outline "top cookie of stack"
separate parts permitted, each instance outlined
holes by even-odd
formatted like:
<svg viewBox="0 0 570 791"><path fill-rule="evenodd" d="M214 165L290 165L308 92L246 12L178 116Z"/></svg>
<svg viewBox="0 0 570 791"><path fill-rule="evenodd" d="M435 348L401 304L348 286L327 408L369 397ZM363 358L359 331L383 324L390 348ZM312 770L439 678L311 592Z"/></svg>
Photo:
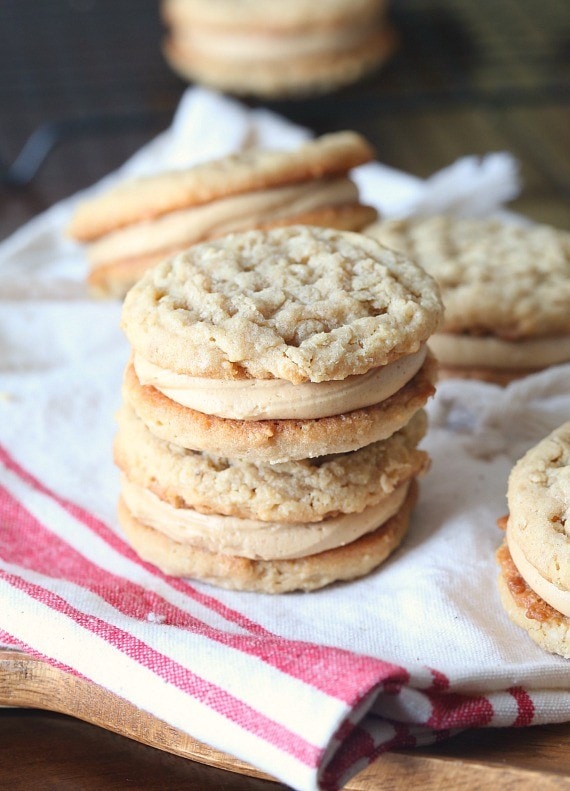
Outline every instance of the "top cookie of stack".
<svg viewBox="0 0 570 791"><path fill-rule="evenodd" d="M127 378L131 401L157 435L185 446L233 457L250 458L272 463L351 450L391 434L411 417L403 394L425 389L425 342L441 320L439 294L433 280L411 261L359 234L310 227L294 226L265 233L251 231L195 246L155 267L126 294L121 323L134 352L133 365ZM399 395L397 408L388 414L385 409L395 393ZM328 417L342 415L340 423ZM300 432L298 422L307 421Z"/></svg>
<svg viewBox="0 0 570 791"><path fill-rule="evenodd" d="M165 55L172 68L183 77L229 92L275 98L323 93L353 82L385 61L395 48L395 36L385 21L385 0L286 0L162 0L162 14L169 31L165 46Z"/></svg>
<svg viewBox="0 0 570 791"><path fill-rule="evenodd" d="M88 244L87 254L90 264L88 282L93 293L102 296L122 297L147 268L197 242L237 231L302 223L358 231L376 219L376 210L360 203L357 188L347 174L353 168L370 161L374 155L372 148L361 136L352 132L340 132L323 136L292 151L254 149L180 170L127 181L79 205L68 229L70 237Z"/></svg>

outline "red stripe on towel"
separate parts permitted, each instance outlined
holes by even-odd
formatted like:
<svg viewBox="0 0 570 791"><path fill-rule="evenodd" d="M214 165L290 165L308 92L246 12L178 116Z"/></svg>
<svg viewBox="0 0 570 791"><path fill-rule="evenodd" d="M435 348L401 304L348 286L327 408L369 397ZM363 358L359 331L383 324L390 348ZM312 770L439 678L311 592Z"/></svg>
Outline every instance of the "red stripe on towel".
<svg viewBox="0 0 570 791"><path fill-rule="evenodd" d="M95 616L81 612L56 594L39 585L28 582L17 576L0 570L0 577L13 587L56 612L68 618L79 627L96 635L144 668L150 670L165 681L238 725L242 729L271 744L308 766L318 766L321 750L232 695L222 688L193 673L163 653L158 651L131 634Z"/></svg>
<svg viewBox="0 0 570 791"><path fill-rule="evenodd" d="M506 691L508 691L516 701L518 709L518 715L512 725L516 727L522 727L531 725L533 721L535 713L535 707L531 698L527 692L520 687L512 687Z"/></svg>
<svg viewBox="0 0 570 791"><path fill-rule="evenodd" d="M377 683L395 677L401 682L407 678L407 672L402 668L377 659L352 653L348 651L306 642L288 640L264 630L262 635L235 635L210 626L165 600L157 594L96 566L35 519L9 492L5 491L0 504L9 518L2 537L5 559L50 576L58 575L88 589L128 616L145 620L157 615L161 621L197 632L224 645L252 656L336 699L353 705ZM0 448L0 457L10 469L35 490L54 500L68 513L94 532L115 551L170 584L172 580L149 564L145 563L104 524L87 512L54 494L21 467ZM22 524L25 528L25 542L20 541ZM186 594L188 585L180 589Z"/></svg>

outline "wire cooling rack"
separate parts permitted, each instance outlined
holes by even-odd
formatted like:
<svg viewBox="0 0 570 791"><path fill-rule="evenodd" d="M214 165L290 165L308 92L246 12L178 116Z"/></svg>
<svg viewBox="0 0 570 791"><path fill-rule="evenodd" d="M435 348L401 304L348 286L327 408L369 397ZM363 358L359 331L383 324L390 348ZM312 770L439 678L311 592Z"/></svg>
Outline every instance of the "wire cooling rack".
<svg viewBox="0 0 570 791"><path fill-rule="evenodd" d="M33 184L53 149L80 139L111 139L105 150L109 169L123 152L118 149L127 137L135 146L167 124L185 86L168 68L161 55L162 28L157 0L2 0L0 11L0 108L0 183L8 189ZM388 122L427 112L475 107L497 113L514 108L570 107L570 1L561 0L391 0L386 17L398 33L400 43L397 52L378 73L332 94L309 99L264 103L271 108L319 132L350 126L373 136ZM557 164L551 168L562 190L570 189ZM92 163L87 179L106 167L104 162ZM66 180L60 169L50 177L60 182L64 192Z"/></svg>

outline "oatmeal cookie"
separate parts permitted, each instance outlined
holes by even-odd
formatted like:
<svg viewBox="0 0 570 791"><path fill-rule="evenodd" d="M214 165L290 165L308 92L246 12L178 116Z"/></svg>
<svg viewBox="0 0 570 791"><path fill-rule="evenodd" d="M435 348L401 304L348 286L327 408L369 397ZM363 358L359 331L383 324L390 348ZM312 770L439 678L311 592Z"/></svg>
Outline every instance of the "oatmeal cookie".
<svg viewBox="0 0 570 791"><path fill-rule="evenodd" d="M430 218L380 222L366 229L366 233L391 248L405 252L435 278L440 286L445 309L444 320L440 329L431 339L430 346L440 361L443 375L476 378L503 384L547 367L570 361L570 234L546 225L521 225L493 219L472 220L439 216Z"/></svg>
<svg viewBox="0 0 570 791"><path fill-rule="evenodd" d="M164 572L176 576L198 579L224 588L271 593L283 593L298 590L309 591L318 589L337 581L351 580L368 574L386 560L402 542L408 530L411 512L417 498L417 485L413 481L403 505L395 515L375 530L348 544L305 557L281 560L258 560L227 554L215 553L178 542L158 530L147 526L133 517L122 499L119 504L119 522L129 541L141 557L156 565Z"/></svg>
<svg viewBox="0 0 570 791"><path fill-rule="evenodd" d="M202 244L153 268L128 294L123 307L122 326L134 350L149 362L178 373L222 379L275 378L295 383L342 380L416 352L438 326L442 314L438 288L432 278L404 255L390 251L363 235L305 226L295 226L266 232L253 231Z"/></svg>
<svg viewBox="0 0 570 791"><path fill-rule="evenodd" d="M497 556L501 568L500 585L501 597L506 610L513 621L526 630L537 643L548 650L570 658L570 421L554 431L525 454L514 467L509 477L508 496L509 513L505 521L506 539Z"/></svg>

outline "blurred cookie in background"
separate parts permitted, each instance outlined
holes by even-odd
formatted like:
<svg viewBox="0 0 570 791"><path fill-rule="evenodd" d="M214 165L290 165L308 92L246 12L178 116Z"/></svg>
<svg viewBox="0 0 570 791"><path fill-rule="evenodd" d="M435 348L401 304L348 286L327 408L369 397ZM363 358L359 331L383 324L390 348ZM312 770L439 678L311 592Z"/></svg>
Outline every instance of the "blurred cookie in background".
<svg viewBox="0 0 570 791"><path fill-rule="evenodd" d="M380 66L394 51L397 37L386 21L386 0L286 0L162 0L162 14L168 31L164 47L165 57L173 69L184 78L232 93L270 98L283 98L325 93L353 82Z"/></svg>
<svg viewBox="0 0 570 791"><path fill-rule="evenodd" d="M149 267L193 244L232 232L300 224L358 231L378 218L376 210L360 203L358 189L348 174L350 170L373 159L374 151L364 138L353 132L339 132L320 137L290 151L251 149L184 169L126 181L111 189L81 203L78 207L67 231L73 239L86 244L89 264L88 284L93 295L121 298Z"/></svg>
<svg viewBox="0 0 570 791"><path fill-rule="evenodd" d="M483 380L502 385L550 366L570 361L570 233L545 225L526 225L494 219L459 219L448 216L377 222L365 232L388 247L404 252L436 279L440 286L445 312L443 324L430 340L430 347L440 361L440 376Z"/></svg>

